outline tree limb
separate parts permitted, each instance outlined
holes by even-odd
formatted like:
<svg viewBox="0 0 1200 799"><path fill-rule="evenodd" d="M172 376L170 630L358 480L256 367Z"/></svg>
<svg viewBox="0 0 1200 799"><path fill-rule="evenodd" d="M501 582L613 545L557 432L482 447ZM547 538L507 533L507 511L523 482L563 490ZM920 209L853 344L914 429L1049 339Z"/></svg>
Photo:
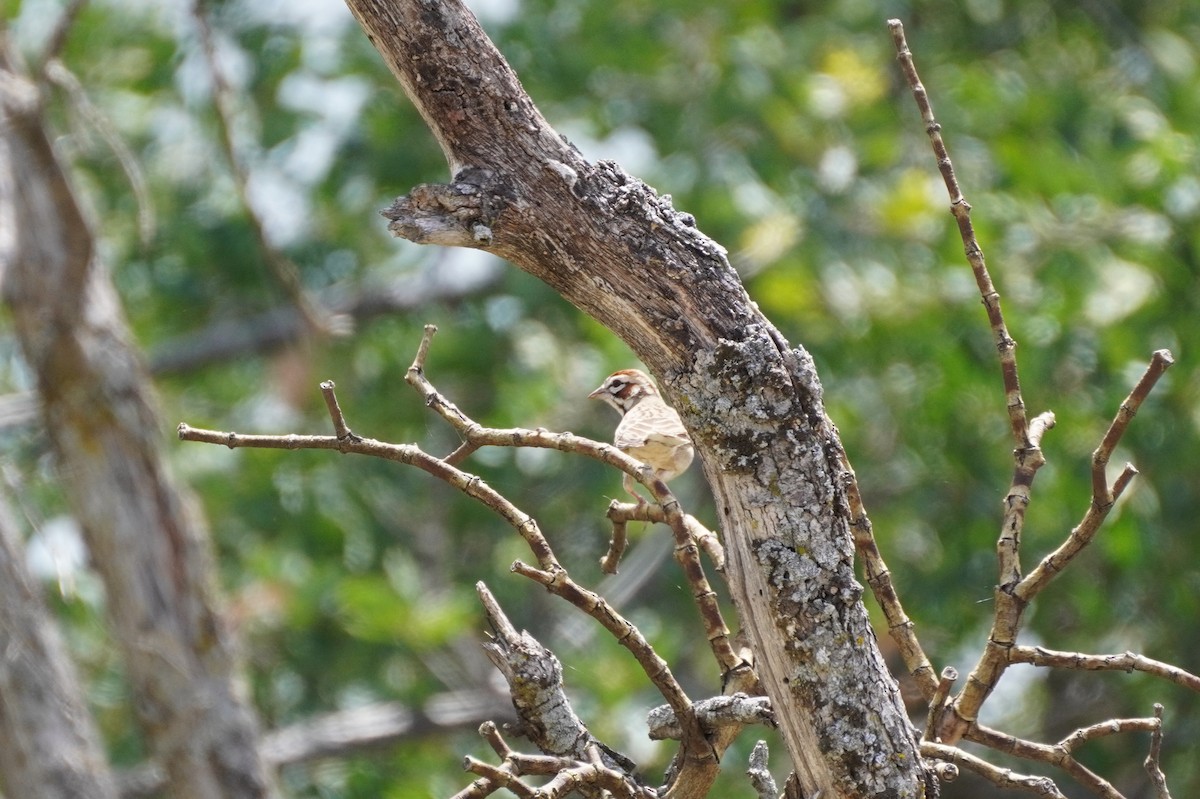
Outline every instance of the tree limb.
<svg viewBox="0 0 1200 799"><path fill-rule="evenodd" d="M694 219L609 162L589 163L543 119L500 54L460 2L353 0L348 5L441 144L454 179L450 185L418 187L387 210L392 232L418 242L485 248L539 278L623 339L655 376L692 435L720 514L730 587L804 792L834 799L891 790L898 797L916 797L923 781L914 738L896 687L877 648L854 572L837 432L826 416L812 359L787 342L750 300L722 249L696 229Z"/></svg>

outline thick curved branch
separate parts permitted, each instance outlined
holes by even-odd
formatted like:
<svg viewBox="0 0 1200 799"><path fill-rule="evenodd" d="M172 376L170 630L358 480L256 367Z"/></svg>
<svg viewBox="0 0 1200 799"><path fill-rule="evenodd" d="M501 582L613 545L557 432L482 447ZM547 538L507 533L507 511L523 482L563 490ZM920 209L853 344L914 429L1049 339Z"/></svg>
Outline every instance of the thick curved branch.
<svg viewBox="0 0 1200 799"><path fill-rule="evenodd" d="M591 163L545 122L505 61L460 1L349 0L349 6L441 144L454 179L449 186L421 186L388 209L392 232L420 242L485 248L541 279L624 340L649 369L689 429L717 502L731 592L756 655L755 665L780 717L780 726L804 793L834 799L891 790L898 797L915 797L922 788L922 768L900 696L876 646L855 574L837 433L826 416L814 366L808 353L789 344L751 301L721 247L698 231L694 219L610 162Z"/></svg>

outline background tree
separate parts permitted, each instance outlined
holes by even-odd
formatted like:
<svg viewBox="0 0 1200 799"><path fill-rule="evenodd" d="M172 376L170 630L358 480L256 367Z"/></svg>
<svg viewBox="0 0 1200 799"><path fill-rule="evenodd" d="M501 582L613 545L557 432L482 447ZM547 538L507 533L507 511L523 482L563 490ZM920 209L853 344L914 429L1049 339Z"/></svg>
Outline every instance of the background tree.
<svg viewBox="0 0 1200 799"><path fill-rule="evenodd" d="M546 116L593 156L611 155L696 215L702 230L730 245L755 297L784 332L812 350L907 606L942 661L979 646L988 612L972 613L995 581L992 548L1009 459L990 343L928 164L927 148L897 81L880 12L854 5L809 15L769 4L703 7L612 3L602 7L522 5L520 15L484 17ZM1195 340L1195 124L1194 11L1183 7L1062 10L1028 2L1009 7L940 8L908 23L947 128L1021 349L1028 403L1058 413L1027 529L1028 548L1050 547L1079 516L1090 450L1151 349L1167 345L1181 359L1124 441L1143 473L1092 553L1033 614L1033 629L1063 648L1135 649L1188 667L1198 660L1178 622L1195 616L1186 519L1194 507L1195 381L1188 345ZM183 467L205 499L250 660L257 704L270 726L386 696L415 706L451 686L479 686L484 671L460 636L476 617L469 585L517 557L513 540L479 534L494 523L416 476L353 460L186 451ZM138 249L131 184L66 87L52 113L80 120L71 142L136 332L165 365L185 341L279 342L265 316L286 294L262 266L234 182L213 172L221 153L203 87L208 74L190 17L87 7L64 43L63 58L138 155L160 226L153 245ZM421 273L423 259L444 259L439 275L482 271L453 254L406 250L363 228L363 219L411 184L444 178L440 156L406 106L372 95L392 86L342 10L322 24L229 5L213 12L217 53L235 99L230 128L257 212L313 290L331 286L353 298L355 280ZM487 422L585 430L603 439L611 420L577 399L629 355L543 288L507 271L486 295L438 313L440 387ZM318 427L322 411L310 386L334 376L361 433L447 445L446 435L398 388L425 315L361 325L352 339L314 341L163 378L165 414L225 428ZM499 453L479 471L538 511L545 528L596 532L557 544L561 556L586 569L606 545L592 499L617 490L611 472L546 453ZM1166 701L1170 743L1187 741L1192 696L1139 678L1035 671L1010 708L1043 740L1095 719L1079 698L1094 694L1112 715L1144 715L1151 700ZM138 756L112 653L97 630L95 587L58 559L65 607L106 736L126 763ZM589 664L569 673L573 689L611 709L596 732L616 741L645 700L625 688L629 659L568 618L543 636L569 664L574 640ZM446 747L428 741L378 757L284 771L292 792L378 792ZM14 427L6 438L26 515L39 520L32 550L60 536L53 481L36 467L42 444L30 427ZM690 632L669 625L685 598L669 565L650 573L630 611L673 663L693 658ZM45 41L42 7L22 6L12 30L33 52ZM1089 751L1090 765L1108 774L1138 765L1115 741ZM1195 783L1191 754L1182 751L1166 764L1177 791ZM463 779L454 765L416 792L450 793ZM286 187L290 213L273 218L278 186ZM665 543L651 532L629 565ZM508 607L526 590L495 583ZM544 605L516 623L538 630ZM403 612L420 598L436 600L421 615ZM642 763L654 763L643 742L628 741ZM10 367L9 386L28 388L23 372ZM333 111L335 99L365 112Z"/></svg>

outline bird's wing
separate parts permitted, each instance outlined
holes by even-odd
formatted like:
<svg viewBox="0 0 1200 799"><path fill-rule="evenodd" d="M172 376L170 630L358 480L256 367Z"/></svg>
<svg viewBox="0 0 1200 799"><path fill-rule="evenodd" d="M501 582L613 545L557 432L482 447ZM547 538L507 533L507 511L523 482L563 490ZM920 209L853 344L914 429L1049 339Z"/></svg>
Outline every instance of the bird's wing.
<svg viewBox="0 0 1200 799"><path fill-rule="evenodd" d="M663 409L663 415L627 415L617 429L614 442L618 448L625 450L643 447L649 442L669 447L690 443L690 438L678 415L674 410L668 407Z"/></svg>

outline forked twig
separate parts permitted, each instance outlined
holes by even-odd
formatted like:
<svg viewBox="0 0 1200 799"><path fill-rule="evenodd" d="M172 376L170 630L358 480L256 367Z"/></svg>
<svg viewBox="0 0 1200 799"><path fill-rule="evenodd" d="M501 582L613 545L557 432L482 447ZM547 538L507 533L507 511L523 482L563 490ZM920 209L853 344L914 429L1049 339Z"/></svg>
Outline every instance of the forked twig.
<svg viewBox="0 0 1200 799"><path fill-rule="evenodd" d="M1016 789L1053 799L1066 799L1051 779L1041 776L1023 775L1008 769L996 766L977 756L953 746L924 740L920 745L920 751L924 758L951 763L974 772L1000 788Z"/></svg>
<svg viewBox="0 0 1200 799"><path fill-rule="evenodd" d="M1150 751L1144 762L1144 767L1147 772L1154 787L1158 799L1171 799L1165 776L1161 769L1161 748L1163 736L1162 724L1163 708L1161 704L1156 703L1153 707L1154 713L1154 718L1158 723L1152 733Z"/></svg>
<svg viewBox="0 0 1200 799"><path fill-rule="evenodd" d="M483 446L515 447L520 446L555 449L585 455L615 467L632 476L651 492L675 538L675 557L683 570L700 613L711 649L724 675L745 665L734 653L729 641L730 633L724 621L715 592L708 581L698 555L698 544L679 504L664 482L654 477L653 470L612 446L568 433L552 433L543 429L531 430L516 428L500 429L484 427L470 418L435 389L424 373L424 364L433 337L437 331L436 325L426 325L416 356L406 375L406 381L420 393L428 407L447 421L463 439L463 443L446 460Z"/></svg>
<svg viewBox="0 0 1200 799"><path fill-rule="evenodd" d="M621 557L627 544L626 525L632 521L669 524L668 513L657 503L628 503L613 499L605 513L612 524L612 537L608 550L601 560L601 570L608 574L615 574ZM717 537L690 514L684 514L684 523L693 542L706 553L717 571L723 571L725 565L724 550Z"/></svg>
<svg viewBox="0 0 1200 799"><path fill-rule="evenodd" d="M1087 741L1116 734L1154 730L1155 719L1134 718L1130 719L1113 719L1076 730L1055 744L1046 744L1028 741L979 725L972 728L966 738L1012 756L1053 766L1064 771L1090 792L1104 799L1124 799L1123 795L1109 782L1087 768L1074 757L1074 750Z"/></svg>
<svg viewBox="0 0 1200 799"><path fill-rule="evenodd" d="M1164 373L1174 362L1170 352L1163 349L1154 352L1146 370L1118 410L1101 443L1092 455L1092 475L1093 493L1092 500L1081 521L1058 548L1043 559L1013 590L1014 596L1024 603L1030 601L1090 543L1115 503L1137 471L1128 463L1109 489L1105 475L1105 468L1109 458L1143 401Z"/></svg>
<svg viewBox="0 0 1200 799"><path fill-rule="evenodd" d="M970 219L971 208L962 193L926 91L920 80L899 19L888 22L901 68L917 104L950 198L950 206L989 321L999 356L1011 430L1016 446L1014 476L1006 498L1002 530L996 546L1000 576L995 594L993 624L985 649L958 696L943 709L931 708L927 740L952 743L964 736L991 744L1018 740L977 726L978 711L1011 662L1051 661L1055 658L1014 646L1025 610L1031 600L1092 540L1107 514L1137 471L1129 464L1109 487L1106 474L1108 460L1141 403L1173 360L1167 350L1156 351L1145 374L1126 399L1092 457L1092 501L1083 519L1058 549L1046 556L1030 574L1023 575L1020 564L1020 541L1034 477L1045 462L1041 449L1041 437L1055 424L1053 413L1043 413L1029 422L1020 389L1014 341L1007 331L998 297ZM1101 796L1117 796L1116 790L1069 756L1069 740L1052 747L1025 742L1013 743L1033 758L1056 764ZM1185 679L1186 672L1156 668L1143 658L1137 666L1177 681ZM1085 729L1080 735L1098 734L1115 724L1122 730L1135 728L1140 722L1125 720ZM1102 668L1102 660L1073 655L1083 667Z"/></svg>

